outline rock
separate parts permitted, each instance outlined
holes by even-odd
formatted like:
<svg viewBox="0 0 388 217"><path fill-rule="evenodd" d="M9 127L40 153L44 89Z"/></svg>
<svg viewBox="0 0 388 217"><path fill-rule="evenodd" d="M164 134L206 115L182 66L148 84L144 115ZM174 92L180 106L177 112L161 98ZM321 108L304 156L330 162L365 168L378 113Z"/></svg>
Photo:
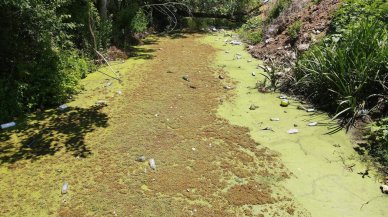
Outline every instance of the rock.
<svg viewBox="0 0 388 217"><path fill-rule="evenodd" d="M251 110L255 110L260 107L258 106L257 106L253 104L252 104L249 109Z"/></svg>
<svg viewBox="0 0 388 217"><path fill-rule="evenodd" d="M297 134L299 132L298 129L291 129L287 131L289 135L290 134Z"/></svg>
<svg viewBox="0 0 388 217"><path fill-rule="evenodd" d="M183 80L188 81L189 81L189 76L188 75L184 75L182 78Z"/></svg>
<svg viewBox="0 0 388 217"><path fill-rule="evenodd" d="M383 193L388 194L388 185L384 185L384 184L380 186L380 188L382 192Z"/></svg>
<svg viewBox="0 0 388 217"><path fill-rule="evenodd" d="M265 40L265 44L271 43L272 42L276 40L274 38L270 38Z"/></svg>
<svg viewBox="0 0 388 217"><path fill-rule="evenodd" d="M196 148L194 147L193 146L192 151L196 151Z"/></svg>
<svg viewBox="0 0 388 217"><path fill-rule="evenodd" d="M256 76L256 73L254 72L251 73L252 76Z"/></svg>
<svg viewBox="0 0 388 217"><path fill-rule="evenodd" d="M122 91L120 90L118 90L117 93L118 95L122 95Z"/></svg>
<svg viewBox="0 0 388 217"><path fill-rule="evenodd" d="M310 112L315 112L315 109L308 109L305 111Z"/></svg>
<svg viewBox="0 0 388 217"><path fill-rule="evenodd" d="M218 78L222 80L224 79L224 76L223 75L219 75Z"/></svg>
<svg viewBox="0 0 388 217"><path fill-rule="evenodd" d="M192 89L196 89L198 88L194 85L190 85L188 86Z"/></svg>
<svg viewBox="0 0 388 217"><path fill-rule="evenodd" d="M282 100L280 104L282 107L286 107L290 104L289 101L290 100L285 99L283 100Z"/></svg>
<svg viewBox="0 0 388 217"><path fill-rule="evenodd" d="M109 82L105 84L105 87L108 87L112 85L112 82Z"/></svg>
<svg viewBox="0 0 388 217"><path fill-rule="evenodd" d="M247 60L248 63L252 62L252 60Z"/></svg>
<svg viewBox="0 0 388 217"><path fill-rule="evenodd" d="M226 90L232 90L234 88L228 85L225 85L224 88Z"/></svg>
<svg viewBox="0 0 388 217"><path fill-rule="evenodd" d="M143 155L139 156L136 158L136 161L141 162L145 162L146 161L146 157Z"/></svg>
<svg viewBox="0 0 388 217"><path fill-rule="evenodd" d="M309 49L310 45L311 44L299 44L297 47L298 51L305 51Z"/></svg>
<svg viewBox="0 0 388 217"><path fill-rule="evenodd" d="M150 159L149 162L150 168L154 170L156 169L156 164L154 159Z"/></svg>
<svg viewBox="0 0 388 217"><path fill-rule="evenodd" d="M266 127L261 130L268 131L273 131L274 133L274 130L270 127Z"/></svg>
<svg viewBox="0 0 388 217"><path fill-rule="evenodd" d="M280 121L280 118L270 118L271 121Z"/></svg>

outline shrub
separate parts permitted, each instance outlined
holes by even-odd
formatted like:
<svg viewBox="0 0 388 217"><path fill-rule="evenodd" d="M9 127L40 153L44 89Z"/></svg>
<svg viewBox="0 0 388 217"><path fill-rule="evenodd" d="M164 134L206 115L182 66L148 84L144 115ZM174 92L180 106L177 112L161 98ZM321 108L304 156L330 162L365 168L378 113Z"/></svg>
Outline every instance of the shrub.
<svg viewBox="0 0 388 217"><path fill-rule="evenodd" d="M250 19L246 22L246 23L242 25L240 29L238 31L239 34L241 39L247 41L248 43L255 44L259 43L262 40L263 36L262 29L263 23L260 17L254 17Z"/></svg>
<svg viewBox="0 0 388 217"><path fill-rule="evenodd" d="M375 157L380 161L383 165L388 166L388 117L384 117L386 118L382 118L379 122L374 123L370 126L367 138L369 142L369 154Z"/></svg>
<svg viewBox="0 0 388 217"><path fill-rule="evenodd" d="M334 110L336 114L334 118L342 116L346 126L350 126L357 116L364 114L378 103L378 99L387 95L388 57L388 34L386 28L381 28L382 24L375 20L365 19L345 32L341 39L331 40L314 46L309 51L305 53L297 63L295 75L297 82L296 86L298 91L308 97L312 101L329 110Z"/></svg>
<svg viewBox="0 0 388 217"><path fill-rule="evenodd" d="M295 21L292 25L290 25L287 31L289 36L290 36L291 41L296 41L298 39L301 28L303 23L299 20Z"/></svg>
<svg viewBox="0 0 388 217"><path fill-rule="evenodd" d="M291 4L292 0L277 0L270 10L269 13L268 18L270 21L279 17L280 13L286 9L287 9L290 4Z"/></svg>

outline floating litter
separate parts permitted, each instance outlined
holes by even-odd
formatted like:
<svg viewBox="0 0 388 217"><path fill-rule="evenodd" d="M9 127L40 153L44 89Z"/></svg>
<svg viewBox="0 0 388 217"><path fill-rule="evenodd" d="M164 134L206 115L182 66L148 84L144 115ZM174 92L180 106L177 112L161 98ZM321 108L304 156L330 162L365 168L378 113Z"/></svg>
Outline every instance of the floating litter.
<svg viewBox="0 0 388 217"><path fill-rule="evenodd" d="M10 123L6 123L1 125L1 129L4 129L15 126L17 124L14 122L8 122Z"/></svg>
<svg viewBox="0 0 388 217"><path fill-rule="evenodd" d="M311 122L307 125L310 126L317 126L318 123L316 122Z"/></svg>
<svg viewBox="0 0 388 217"><path fill-rule="evenodd" d="M288 132L288 134L297 134L299 132L298 129L290 129Z"/></svg>
<svg viewBox="0 0 388 217"><path fill-rule="evenodd" d="M286 107L290 104L289 101L290 100L285 99L283 100L282 100L280 104L282 107Z"/></svg>
<svg viewBox="0 0 388 217"><path fill-rule="evenodd" d="M65 182L62 187L61 193L64 194L66 194L68 189L68 184L69 183Z"/></svg>
<svg viewBox="0 0 388 217"><path fill-rule="evenodd" d="M68 105L64 104L62 105L61 105L57 108L61 111L63 111L68 108Z"/></svg>
<svg viewBox="0 0 388 217"><path fill-rule="evenodd" d="M154 159L150 159L149 161L150 167L151 169L155 170L156 168L155 160Z"/></svg>
<svg viewBox="0 0 388 217"><path fill-rule="evenodd" d="M271 121L280 121L280 118L270 118Z"/></svg>

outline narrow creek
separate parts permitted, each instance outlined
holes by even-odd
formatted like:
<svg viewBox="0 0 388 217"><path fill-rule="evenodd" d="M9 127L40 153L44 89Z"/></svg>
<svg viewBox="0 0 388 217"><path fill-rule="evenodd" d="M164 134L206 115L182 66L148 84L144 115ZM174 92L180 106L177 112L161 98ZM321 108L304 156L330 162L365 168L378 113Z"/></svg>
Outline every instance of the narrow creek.
<svg viewBox="0 0 388 217"><path fill-rule="evenodd" d="M310 212L312 216L350 216L354 217L359 216L387 216L388 210L388 197L381 194L378 180L372 175L363 177L359 173L365 171L368 165L360 161L359 157L352 147L349 136L343 130L330 134L330 129L336 126L335 122L331 121L327 114L320 112L308 113L296 107L301 104L291 100L291 105L285 108L280 106L279 93L270 93L266 94L260 93L254 87L256 82L264 78L256 66L262 62L252 58L243 46L232 45L225 40L234 40L228 35L217 34L204 38L204 43L210 44L218 49L216 60L214 64L218 67L223 67L230 79L235 82L233 91L234 97L225 101L218 111L219 116L228 120L233 124L249 128L252 138L260 144L280 153L283 162L293 175L282 184L289 190L300 204ZM291 135L286 132L293 128L297 128L300 133ZM254 111L248 108L253 104L260 107ZM317 126L307 126L309 122L318 122ZM273 131L261 130L266 127L270 127ZM275 122L270 120L270 118L280 118ZM236 55L241 55L241 59L236 58ZM254 71L256 76L251 75Z"/></svg>

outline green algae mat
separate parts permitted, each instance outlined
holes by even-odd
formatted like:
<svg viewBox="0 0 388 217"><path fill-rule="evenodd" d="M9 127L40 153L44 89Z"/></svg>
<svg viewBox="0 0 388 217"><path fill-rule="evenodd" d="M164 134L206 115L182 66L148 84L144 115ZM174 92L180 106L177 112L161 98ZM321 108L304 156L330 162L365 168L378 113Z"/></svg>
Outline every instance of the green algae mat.
<svg viewBox="0 0 388 217"><path fill-rule="evenodd" d="M18 126L0 132L0 216L383 216L387 211L388 198L380 194L378 181L373 176L362 178L357 173L367 166L359 161L345 133L341 131L330 135L325 135L332 123L325 114L304 112L296 109L298 103L292 101L288 108L279 107L278 94L262 94L253 89L256 81L262 79L256 67L259 62L251 59L242 46L233 46L224 42L229 36L217 34L212 36L196 35L177 35L173 37L151 38L152 43L136 48L143 52L124 62L112 62L112 67L120 73L122 82L118 82L106 67L91 74L83 81L84 91L74 98L65 112L54 109L43 111L18 121ZM290 135L286 132L292 128L298 128L299 134ZM308 122L317 121L319 126L307 127ZM61 191L64 183L69 183L65 195ZM154 159L156 168L152 169L149 164L149 159ZM252 103L258 106L255 110L248 109ZM269 120L275 117L280 118L276 123ZM260 130L269 126L273 131ZM139 156L144 156L146 161L138 160ZM240 54L243 58L235 59L236 54ZM226 79L219 79L219 75L223 75Z"/></svg>

